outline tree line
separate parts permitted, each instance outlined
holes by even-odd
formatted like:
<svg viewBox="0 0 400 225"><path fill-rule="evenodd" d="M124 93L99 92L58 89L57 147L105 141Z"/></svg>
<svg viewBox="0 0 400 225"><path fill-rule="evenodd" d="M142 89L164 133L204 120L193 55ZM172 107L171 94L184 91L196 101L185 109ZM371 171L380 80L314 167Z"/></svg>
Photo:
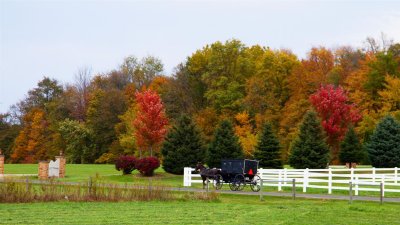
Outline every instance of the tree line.
<svg viewBox="0 0 400 225"><path fill-rule="evenodd" d="M209 44L189 55L186 60L177 66L171 76L164 76L162 61L153 55L139 59L131 55L124 59L119 67L110 72L92 75L88 68L80 69L75 76L75 83L63 84L53 78L45 77L34 88L28 92L26 98L11 107L9 112L1 115L0 128L0 147L10 162L29 163L56 155L61 151L65 152L70 163L111 163L120 155L144 155L153 154L161 158L164 138L173 139L169 135L180 122L182 115L187 115L200 134L203 151L219 153L228 149L218 149L216 137L219 129L228 129L230 123L237 140L241 156L249 158L261 157L257 147L266 125L279 143L277 153L271 153L284 163L289 162L301 138L302 129L300 125L308 111L313 110L326 138L324 142L329 155L327 163L339 163L342 144L350 126L362 146L372 142L375 128L380 120L388 115L400 121L400 43L385 41L379 45L377 40L368 38L363 49L346 46L330 49L323 47L313 47L304 59L300 59L288 49L272 49L259 45L247 46L237 39ZM168 122L164 130L160 126L158 142L147 143L144 135L140 110L137 93L143 93L149 89L157 94ZM370 158L364 157L362 161L369 163ZM204 148L207 144L216 148Z"/></svg>

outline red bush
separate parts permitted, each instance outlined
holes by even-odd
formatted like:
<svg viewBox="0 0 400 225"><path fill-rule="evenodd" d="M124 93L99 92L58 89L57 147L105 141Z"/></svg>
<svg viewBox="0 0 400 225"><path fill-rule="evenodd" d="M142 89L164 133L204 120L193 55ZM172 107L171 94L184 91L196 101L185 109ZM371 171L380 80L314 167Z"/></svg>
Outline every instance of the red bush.
<svg viewBox="0 0 400 225"><path fill-rule="evenodd" d="M152 176L154 172L154 170L158 168L160 166L160 162L158 158L154 157L147 157L145 158L144 158L137 160L136 165L136 167L142 175L147 176Z"/></svg>
<svg viewBox="0 0 400 225"><path fill-rule="evenodd" d="M116 159L115 166L115 167L118 171L122 170L124 175L127 174L131 174L132 171L136 169L136 165L137 159L133 156L120 156L120 157Z"/></svg>

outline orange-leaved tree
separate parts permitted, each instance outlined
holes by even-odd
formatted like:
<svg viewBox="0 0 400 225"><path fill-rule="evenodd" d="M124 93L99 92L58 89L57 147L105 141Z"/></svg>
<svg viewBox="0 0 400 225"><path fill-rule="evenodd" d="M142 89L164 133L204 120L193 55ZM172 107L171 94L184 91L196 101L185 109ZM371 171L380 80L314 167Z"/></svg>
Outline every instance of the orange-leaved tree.
<svg viewBox="0 0 400 225"><path fill-rule="evenodd" d="M136 92L135 96L137 107L136 117L133 122L133 125L135 129L134 134L139 152L140 157L142 157L142 151L147 150L150 156L153 156L153 152L159 149L160 145L164 138L167 132L166 126L168 125L168 120L166 116L163 104L160 97L155 91L149 90L145 90L141 92Z"/></svg>

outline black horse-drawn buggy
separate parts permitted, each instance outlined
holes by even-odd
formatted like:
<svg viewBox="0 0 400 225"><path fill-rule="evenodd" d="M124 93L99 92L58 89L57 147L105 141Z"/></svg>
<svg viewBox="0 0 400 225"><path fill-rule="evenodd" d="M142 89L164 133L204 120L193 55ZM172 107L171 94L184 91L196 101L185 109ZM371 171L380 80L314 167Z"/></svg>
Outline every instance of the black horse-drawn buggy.
<svg viewBox="0 0 400 225"><path fill-rule="evenodd" d="M218 190L221 189L224 183L227 183L232 191L241 191L248 184L254 192L258 192L260 189L260 183L261 179L257 174L258 164L258 160L238 159L232 160L221 160L221 169L207 169L203 166L199 164L196 168L196 171L200 171L200 174L203 180L203 186L206 179L212 179L214 187Z"/></svg>

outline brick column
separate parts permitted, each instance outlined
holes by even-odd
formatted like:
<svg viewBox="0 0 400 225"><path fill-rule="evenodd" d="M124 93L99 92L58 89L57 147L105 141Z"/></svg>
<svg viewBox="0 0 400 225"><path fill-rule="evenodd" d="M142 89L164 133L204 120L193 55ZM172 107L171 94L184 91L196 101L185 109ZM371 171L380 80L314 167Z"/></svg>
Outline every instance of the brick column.
<svg viewBox="0 0 400 225"><path fill-rule="evenodd" d="M48 179L49 166L49 162L47 161L40 161L39 164L38 178L41 180L46 179Z"/></svg>
<svg viewBox="0 0 400 225"><path fill-rule="evenodd" d="M5 159L4 154L3 156L0 149L0 174L4 174L4 161Z"/></svg>
<svg viewBox="0 0 400 225"><path fill-rule="evenodd" d="M57 156L55 157L57 161L58 158L60 163L59 168L59 178L63 178L65 177L66 167L66 160L65 155L64 157L61 153L60 156Z"/></svg>

